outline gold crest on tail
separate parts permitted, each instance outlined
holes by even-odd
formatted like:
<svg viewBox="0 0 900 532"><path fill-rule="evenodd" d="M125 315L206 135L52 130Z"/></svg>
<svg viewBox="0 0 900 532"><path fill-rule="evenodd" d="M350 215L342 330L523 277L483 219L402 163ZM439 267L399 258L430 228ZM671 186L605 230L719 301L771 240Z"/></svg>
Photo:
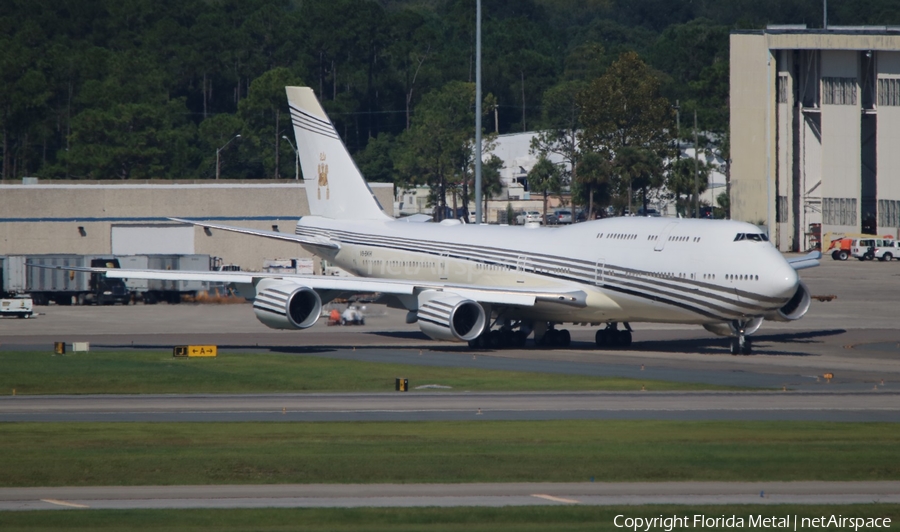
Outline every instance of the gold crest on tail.
<svg viewBox="0 0 900 532"><path fill-rule="evenodd" d="M330 191L328 183L328 165L324 162L326 159L326 154L322 152L319 157L321 162L318 166L318 181L317 196L321 201L321 188L325 186L326 192L326 200L330 198Z"/></svg>

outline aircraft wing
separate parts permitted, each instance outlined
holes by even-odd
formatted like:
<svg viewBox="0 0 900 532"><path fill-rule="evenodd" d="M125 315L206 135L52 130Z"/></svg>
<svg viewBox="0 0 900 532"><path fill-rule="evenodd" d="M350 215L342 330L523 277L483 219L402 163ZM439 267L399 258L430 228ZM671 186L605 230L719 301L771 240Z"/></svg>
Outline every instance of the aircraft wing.
<svg viewBox="0 0 900 532"><path fill-rule="evenodd" d="M336 249L340 249L340 244L324 237L310 237L276 231L260 230L243 227L238 227L206 222L195 221L187 219L173 218L168 218L173 221L207 228L257 236L279 240L292 242L325 248Z"/></svg>
<svg viewBox="0 0 900 532"><path fill-rule="evenodd" d="M39 265L28 263L27 266L91 273L104 273L109 278L163 280L201 281L256 285L262 279L278 279L317 290L357 293L377 293L402 296L413 296L427 290L436 290L454 294L483 303L512 305L530 307L540 301L579 307L585 306L586 293L578 289L551 291L458 284L369 278L257 272L157 270Z"/></svg>
<svg viewBox="0 0 900 532"><path fill-rule="evenodd" d="M795 270L799 270L819 266L819 260L822 256L821 252L815 251L803 256L786 260Z"/></svg>

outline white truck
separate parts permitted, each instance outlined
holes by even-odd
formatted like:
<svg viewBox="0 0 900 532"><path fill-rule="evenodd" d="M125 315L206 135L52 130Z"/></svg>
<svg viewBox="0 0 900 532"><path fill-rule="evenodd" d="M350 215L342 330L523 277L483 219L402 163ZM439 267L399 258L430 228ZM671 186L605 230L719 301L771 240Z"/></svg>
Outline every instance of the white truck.
<svg viewBox="0 0 900 532"><path fill-rule="evenodd" d="M6 299L0 299L0 317L7 316L14 316L20 318L30 318L33 314L33 302L31 298L23 296L21 297Z"/></svg>
<svg viewBox="0 0 900 532"><path fill-rule="evenodd" d="M894 239L876 238L867 238L863 239L854 239L851 244L851 255L855 257L860 261L876 259L880 261L889 261L895 258L900 259L900 242Z"/></svg>

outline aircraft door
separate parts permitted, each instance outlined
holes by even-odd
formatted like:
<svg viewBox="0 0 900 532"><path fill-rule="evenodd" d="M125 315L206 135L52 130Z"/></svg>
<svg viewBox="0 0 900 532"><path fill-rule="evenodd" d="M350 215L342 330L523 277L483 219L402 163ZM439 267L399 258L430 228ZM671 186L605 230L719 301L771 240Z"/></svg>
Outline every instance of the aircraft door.
<svg viewBox="0 0 900 532"><path fill-rule="evenodd" d="M601 286L604 284L605 266L605 259L597 259L595 266L594 284L597 286Z"/></svg>
<svg viewBox="0 0 900 532"><path fill-rule="evenodd" d="M444 252L440 256L438 263L439 276L440 280L446 281L448 278L448 253Z"/></svg>
<svg viewBox="0 0 900 532"><path fill-rule="evenodd" d="M656 251L662 251L669 236L674 229L678 225L677 221L666 225L662 232L660 234L655 244L654 249Z"/></svg>
<svg viewBox="0 0 900 532"><path fill-rule="evenodd" d="M516 267L517 275L517 283L521 284L525 283L525 274L529 266L529 261L527 256L521 255L517 257L517 263Z"/></svg>

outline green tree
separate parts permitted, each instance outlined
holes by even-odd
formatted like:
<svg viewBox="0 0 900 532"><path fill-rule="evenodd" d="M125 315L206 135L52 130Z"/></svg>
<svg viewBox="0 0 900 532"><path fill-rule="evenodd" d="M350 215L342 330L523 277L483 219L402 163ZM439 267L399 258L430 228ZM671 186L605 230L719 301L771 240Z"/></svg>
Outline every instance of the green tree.
<svg viewBox="0 0 900 532"><path fill-rule="evenodd" d="M201 122L198 128L198 138L202 155L202 161L198 177L205 178L214 178L216 174L217 150L234 139L236 135L241 134L243 139L245 126L242 120L236 115L224 113L214 115ZM219 162L224 175L229 175L233 173L224 169L234 167L240 165L233 163L229 165L229 161L236 161L240 158L230 155L237 152L238 145L232 144L229 148L229 152L224 153Z"/></svg>
<svg viewBox="0 0 900 532"><path fill-rule="evenodd" d="M558 166L552 162L547 158L542 156L527 174L529 188L533 191L543 191L543 223L547 224L547 211L549 195L552 193L561 194L561 172Z"/></svg>
<svg viewBox="0 0 900 532"><path fill-rule="evenodd" d="M551 153L561 158L565 164L560 170L560 178L562 186L577 186L578 178L577 174L579 154L578 135L581 125L581 110L578 96L587 89L587 83L579 81L568 81L551 88L544 93L542 113L544 126L531 141L531 153L547 158Z"/></svg>
<svg viewBox="0 0 900 532"><path fill-rule="evenodd" d="M640 191L641 204L644 212L647 208L647 188L658 189L665 184L662 172L663 167L662 162L654 152L646 148L631 146L621 147L616 155L614 176L618 177L616 184L620 197L626 197L629 212L634 213L632 202L636 191Z"/></svg>
<svg viewBox="0 0 900 532"><path fill-rule="evenodd" d="M401 134L397 156L396 165L401 183L405 185L426 185L430 187L430 204L440 208L438 218L442 220L446 205L447 186L454 182L460 182L471 158L471 139L474 135L474 85L469 83L452 82L439 89L426 94L418 105L410 129Z"/></svg>
<svg viewBox="0 0 900 532"><path fill-rule="evenodd" d="M285 87L302 85L300 78L290 69L279 67L266 72L251 83L248 97L241 101L239 107L239 115L245 125L245 138L242 133L242 154L247 154L251 149L258 154L259 160L265 174L271 175L276 179L280 177L281 147L284 142L282 136L291 129L289 115L284 115L288 108ZM293 163L292 157L288 157L286 161Z"/></svg>
<svg viewBox="0 0 900 532"><path fill-rule="evenodd" d="M360 170L367 180L378 182L394 183L395 169L392 154L396 144L396 138L389 133L382 133L367 142L366 148L356 154L355 160Z"/></svg>
<svg viewBox="0 0 900 532"><path fill-rule="evenodd" d="M503 166L503 161L495 155L491 154L488 160L483 163L482 168L482 197L484 204L482 207L483 216L486 222L488 209L488 200L495 197L502 192L503 188L500 172Z"/></svg>
<svg viewBox="0 0 900 532"><path fill-rule="evenodd" d="M666 182L666 186L670 193L674 195L676 202L676 210L682 217L694 217L693 204L695 176L695 160L690 158L681 158L672 165ZM698 173L697 182L700 195L706 190L711 169L705 163L697 161Z"/></svg>
<svg viewBox="0 0 900 532"><path fill-rule="evenodd" d="M662 181L652 177L664 175L664 158L670 154L672 141L671 134L674 128L674 112L668 100L660 94L660 80L636 53L630 52L621 55L610 67L603 76L593 81L587 90L581 93L579 100L582 108L581 118L583 126L579 139L583 150L595 151L611 161L616 167L620 182L614 186L621 206L630 204L632 199L630 193L634 187L642 188L646 195L646 188L660 186ZM634 164L639 164L639 168L629 168ZM626 189L629 195L625 199Z"/></svg>
<svg viewBox="0 0 900 532"><path fill-rule="evenodd" d="M611 162L596 152L586 152L581 155L577 163L576 174L578 176L573 193L582 203L587 205L587 220L594 219L595 201L602 205L609 201L610 193L610 182L615 170Z"/></svg>

